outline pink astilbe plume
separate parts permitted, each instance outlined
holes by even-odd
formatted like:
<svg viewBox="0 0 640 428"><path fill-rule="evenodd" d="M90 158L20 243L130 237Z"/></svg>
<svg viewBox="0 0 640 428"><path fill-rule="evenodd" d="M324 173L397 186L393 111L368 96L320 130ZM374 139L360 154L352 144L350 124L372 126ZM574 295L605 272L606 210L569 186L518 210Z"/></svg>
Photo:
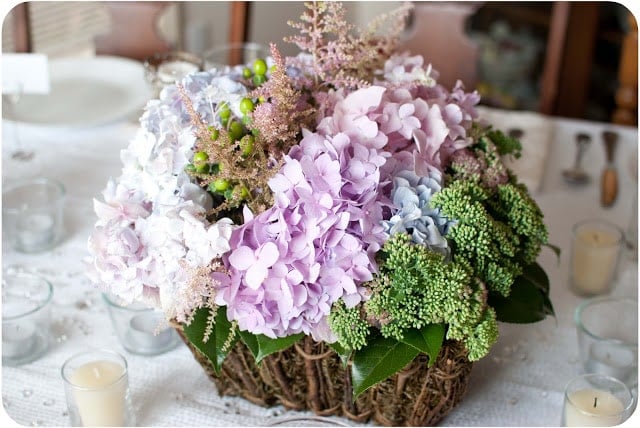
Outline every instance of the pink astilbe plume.
<svg viewBox="0 0 640 428"><path fill-rule="evenodd" d="M311 57L310 63L300 62L300 57L292 58L289 64L303 68L310 67L315 80L313 87L323 86L354 89L368 86L375 71L381 68L384 61L395 49L405 25L408 14L412 7L408 2L389 14L382 15L365 30L357 29L346 20L344 6L339 2L305 2L307 8L298 22L289 21L289 25L300 33L284 40L296 44L303 52L307 52ZM379 34L379 29L385 24L384 35Z"/></svg>
<svg viewBox="0 0 640 428"><path fill-rule="evenodd" d="M258 138L264 141L269 154L278 158L298 142L301 128L314 126L315 110L306 102L308 97L303 96L300 90L294 87L292 79L287 76L285 63L275 44L271 44L271 52L274 64L269 80L252 92L251 96L265 101L258 104L250 117L252 122L251 126L260 130Z"/></svg>

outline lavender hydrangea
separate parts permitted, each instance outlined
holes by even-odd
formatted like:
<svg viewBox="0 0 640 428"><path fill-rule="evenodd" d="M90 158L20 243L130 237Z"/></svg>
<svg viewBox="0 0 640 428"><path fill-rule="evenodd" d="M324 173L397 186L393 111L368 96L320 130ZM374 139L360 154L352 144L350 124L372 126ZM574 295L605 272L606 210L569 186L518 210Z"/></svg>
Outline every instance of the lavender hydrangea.
<svg viewBox="0 0 640 428"><path fill-rule="evenodd" d="M327 324L327 317L334 302L341 298L349 308L367 298L360 284L371 279L375 268L374 256L384 240L381 205L379 201L380 169L386 158L377 150L385 144L376 124L364 114L381 101L382 88L369 88L355 92L336 104L335 113L317 128L322 132L305 132L304 138L289 153L282 168L268 184L277 197L274 206L254 217L247 211L244 224L234 231L231 238L232 249L225 257L230 270L230 280L218 290L217 303L227 306L227 318L238 322L240 329L272 337L279 337L302 332L312 335L316 340L335 341L334 337Z"/></svg>
<svg viewBox="0 0 640 428"><path fill-rule="evenodd" d="M475 106L479 103L480 98L477 92L467 93L459 81L451 92L430 79L438 74L428 66L424 68L422 57L406 55L392 55L385 64L384 79L375 83L389 89L386 94L388 101L384 103L384 108L381 117L377 119L383 132L389 139L386 149L392 153L395 163L403 164L405 168L414 170L418 175L425 176L434 170L442 170L442 166L447 164L452 153L470 145L473 141L468 134L473 122L478 116Z"/></svg>

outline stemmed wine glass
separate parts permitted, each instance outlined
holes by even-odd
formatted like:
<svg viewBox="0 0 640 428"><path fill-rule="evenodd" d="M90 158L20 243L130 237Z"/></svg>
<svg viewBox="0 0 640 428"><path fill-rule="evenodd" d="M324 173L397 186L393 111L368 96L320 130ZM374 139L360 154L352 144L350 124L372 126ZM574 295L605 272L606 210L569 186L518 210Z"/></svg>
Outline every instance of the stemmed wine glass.
<svg viewBox="0 0 640 428"><path fill-rule="evenodd" d="M12 125L13 133L14 150L11 156L12 159L25 162L32 160L35 152L24 149L20 136L19 127L19 123L16 116L16 107L22 96L23 92L23 86L21 82L17 82L5 92L3 90L2 99L2 103L3 111L7 112L7 114L3 114L3 118L10 117L14 121Z"/></svg>

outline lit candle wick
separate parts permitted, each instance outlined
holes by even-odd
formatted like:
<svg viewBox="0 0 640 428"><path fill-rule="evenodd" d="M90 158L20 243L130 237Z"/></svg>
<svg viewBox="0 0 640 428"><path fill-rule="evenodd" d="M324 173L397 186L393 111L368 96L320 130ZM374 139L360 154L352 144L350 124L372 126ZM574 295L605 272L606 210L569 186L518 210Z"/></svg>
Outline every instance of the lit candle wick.
<svg viewBox="0 0 640 428"><path fill-rule="evenodd" d="M597 406L597 397L594 397L594 403L593 407L596 408Z"/></svg>

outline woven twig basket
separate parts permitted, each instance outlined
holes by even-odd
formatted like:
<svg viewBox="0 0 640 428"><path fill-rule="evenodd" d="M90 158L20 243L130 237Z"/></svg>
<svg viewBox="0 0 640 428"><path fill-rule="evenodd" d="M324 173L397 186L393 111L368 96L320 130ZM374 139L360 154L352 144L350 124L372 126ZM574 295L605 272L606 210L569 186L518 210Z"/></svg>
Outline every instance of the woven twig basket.
<svg viewBox="0 0 640 428"><path fill-rule="evenodd" d="M255 404L267 407L280 404L287 408L297 410L310 410L321 416L343 416L358 422L374 421L383 426L434 426L459 403L465 393L472 364L467 358L467 352L460 342L445 342L435 364L431 367L427 367L427 357L421 354L401 371L366 391L353 402L350 376L336 353L324 343L318 343L307 337L286 350L267 356L258 366L246 345L238 342L223 363L221 374L217 376L208 359L183 336L181 330L177 328L183 339L207 374L215 383L221 395L240 396Z"/></svg>

